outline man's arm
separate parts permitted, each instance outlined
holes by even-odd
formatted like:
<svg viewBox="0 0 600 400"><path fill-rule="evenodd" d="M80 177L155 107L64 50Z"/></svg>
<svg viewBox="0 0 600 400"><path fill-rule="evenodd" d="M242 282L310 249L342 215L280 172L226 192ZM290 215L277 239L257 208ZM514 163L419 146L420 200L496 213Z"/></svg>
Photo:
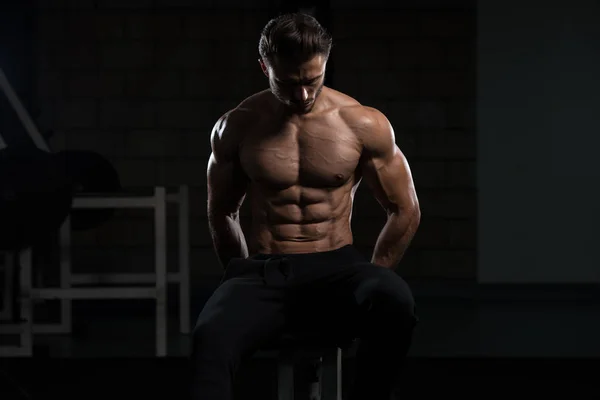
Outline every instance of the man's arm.
<svg viewBox="0 0 600 400"><path fill-rule="evenodd" d="M362 126L364 152L361 162L363 178L377 200L387 213L387 221L377 240L372 258L372 263L389 268L395 268L403 256L414 236L420 223L420 209L410 169L407 160L395 143L395 137L393 129L387 118L380 112L371 108L366 108L366 117Z"/></svg>
<svg viewBox="0 0 600 400"><path fill-rule="evenodd" d="M239 118L235 113L240 113L234 110L227 113L216 122L211 134L211 144L212 152L209 159L207 170L207 182L208 200L207 211L209 227L215 251L222 266L226 268L231 258L248 258L247 244L239 220L239 211L246 194L248 181L239 164L238 145L239 132L237 130L240 125Z"/></svg>

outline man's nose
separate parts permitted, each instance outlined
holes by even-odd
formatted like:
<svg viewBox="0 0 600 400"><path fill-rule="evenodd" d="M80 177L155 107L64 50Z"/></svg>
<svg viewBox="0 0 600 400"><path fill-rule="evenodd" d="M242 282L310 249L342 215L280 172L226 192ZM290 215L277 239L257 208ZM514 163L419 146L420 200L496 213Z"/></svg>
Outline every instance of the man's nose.
<svg viewBox="0 0 600 400"><path fill-rule="evenodd" d="M308 99L308 92L305 86L300 86L295 89L294 97L296 101L306 102Z"/></svg>

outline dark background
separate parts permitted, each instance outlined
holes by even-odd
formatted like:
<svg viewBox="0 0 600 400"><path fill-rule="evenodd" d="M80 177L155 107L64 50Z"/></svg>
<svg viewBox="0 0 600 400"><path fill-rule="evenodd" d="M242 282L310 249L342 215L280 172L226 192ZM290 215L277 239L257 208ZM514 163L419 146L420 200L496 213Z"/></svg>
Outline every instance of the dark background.
<svg viewBox="0 0 600 400"><path fill-rule="evenodd" d="M513 14L520 6L511 3L502 15L488 5L484 14L475 1L440 1L295 3L264 1L121 0L5 1L0 17L0 64L41 130L54 132L49 141L52 150L81 149L97 151L112 161L126 190L187 184L191 194L192 293L194 318L220 278L221 270L214 255L206 221L206 166L210 152L209 133L217 118L249 95L268 86L257 62L260 29L276 14L316 4L317 17L334 35L334 45L328 70L328 85L384 112L395 128L397 143L411 165L423 215L421 226L398 271L414 288L422 319L409 360L410 390L420 394L441 388L453 394L478 393L477 384L493 384L512 393L521 384L533 391L578 390L581 396L599 388L587 378L598 367L572 359L599 357L598 291L589 285L567 286L569 279L552 279L554 286L497 285L505 282L534 283L541 279L520 279L516 267L503 276L504 265L493 264L492 270L478 263L478 242L481 238L478 186L492 187L480 158L482 135L502 120L511 120L510 113L499 112L503 104L524 97L518 90L524 83L512 82L514 91L483 122L479 113L482 74L492 81L499 76L483 64L481 32L496 39L496 54L525 42L528 34L546 28L542 3L530 6L525 27L516 35ZM72 336L38 339L49 358L30 365L25 359L12 362L6 375L32 391L36 385L61 394L100 383L110 393L119 386L141 391L159 387L167 393L185 367L175 359L155 369L153 362L89 360L75 366L67 360L111 354L116 357L153 356L152 307L130 301L82 302L75 308L74 323L81 328ZM154 258L152 220L144 213L118 210L112 220L92 230L73 233L73 264L75 271L152 271ZM386 215L364 187L359 189L352 221L356 246L369 256ZM0 99L0 131L9 145L28 139L4 98ZM256 361L262 382L266 387L272 379L273 361ZM523 51L512 58L497 57L492 67L523 65ZM171 347L175 358L185 353L186 339L173 334ZM259 379L250 372L242 376L243 392ZM176 261L176 234L170 234L169 261ZM503 207L487 202L488 217ZM488 247L487 260L492 260L498 247ZM124 320L139 320L139 325L118 325ZM494 146L487 146L486 161L490 159ZM493 233L495 225L489 223L483 230ZM510 170L515 177L523 170ZM510 156L497 157L509 163Z"/></svg>
<svg viewBox="0 0 600 400"><path fill-rule="evenodd" d="M282 8L253 2L254 7L218 6L189 6L200 2L104 1L41 2L33 11L20 1L22 10L2 14L6 21L2 64L12 83L35 114L41 131L53 130L51 149L91 149L112 160L126 188L186 184L191 185L193 266L195 283L207 275L221 274L212 251L206 219L206 165L210 153L209 134L218 117L252 93L267 88L267 82L258 65L258 40L262 26ZM335 37L328 80L333 87L385 112L397 132L397 142L411 164L423 212L423 222L402 267L402 274L410 278L476 279L476 216L475 46L476 26L474 5L466 1L462 7L377 10L331 9L326 21ZM108 264L121 271L135 264L151 264L153 238L150 219L119 211L119 216L98 229L73 236L76 254L73 262ZM357 196L353 223L357 245L369 252L385 220L385 213L364 189ZM1 131L19 138L19 121ZM11 109L3 109L3 114L13 114ZM6 115L6 123L15 116Z"/></svg>

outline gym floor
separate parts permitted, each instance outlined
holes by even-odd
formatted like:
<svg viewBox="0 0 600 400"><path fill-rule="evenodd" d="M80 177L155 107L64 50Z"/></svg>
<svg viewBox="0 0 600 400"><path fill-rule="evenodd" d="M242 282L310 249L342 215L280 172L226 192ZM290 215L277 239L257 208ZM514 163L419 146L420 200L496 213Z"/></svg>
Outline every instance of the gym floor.
<svg viewBox="0 0 600 400"><path fill-rule="evenodd" d="M410 395L454 394L469 398L480 398L491 394L568 395L569 399L600 399L600 384L597 379L600 350L600 295L596 288L585 289L520 287L516 288L499 287L482 289L471 285L436 283L412 283L419 309L420 322L405 370L402 386L398 388L400 398ZM0 398L5 399L43 398L52 395L134 395L138 398L147 395L185 396L187 373L185 356L189 345L188 336L178 334L177 320L171 320L168 359L154 358L154 323L152 302L82 302L75 302L73 313L74 331L72 335L35 335L36 359L0 359ZM275 399L276 371L274 358L257 356L243 365L238 376L236 399ZM352 353L344 358L344 390L348 390L354 369ZM306 385L301 385L303 370L298 368L298 399L306 398ZM196 291L197 299L194 303L197 308L211 291L212 285L207 285L205 293Z"/></svg>

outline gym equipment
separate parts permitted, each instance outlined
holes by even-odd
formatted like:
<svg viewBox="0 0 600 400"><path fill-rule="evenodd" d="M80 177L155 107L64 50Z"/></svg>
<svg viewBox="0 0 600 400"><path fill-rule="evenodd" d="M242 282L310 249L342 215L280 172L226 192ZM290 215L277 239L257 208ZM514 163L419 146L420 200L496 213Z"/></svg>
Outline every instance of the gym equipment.
<svg viewBox="0 0 600 400"><path fill-rule="evenodd" d="M99 154L91 151L84 151L67 150L58 152L55 156L59 164L63 167L73 191L73 195L78 196L86 196L86 195L114 193L121 191L121 185L118 173L114 167L106 158ZM96 209L72 209L70 216L70 222L72 230L86 230L96 227L109 220L114 214L114 208L100 208Z"/></svg>
<svg viewBox="0 0 600 400"><path fill-rule="evenodd" d="M121 185L117 171L102 155L89 151L63 151L53 154L30 146L12 146L0 150L0 251L20 250L34 244L39 240L47 237L49 233L57 231L67 217L71 215L71 225L74 230L83 230L93 228L110 219L114 213L114 209L110 208L87 210L71 209L74 195L83 195L97 193L114 193L120 191Z"/></svg>
<svg viewBox="0 0 600 400"><path fill-rule="evenodd" d="M46 152L33 147L10 146L0 151L0 250L8 251L21 250L47 237L49 233L57 230L68 216L72 205L72 191L66 174L52 154Z"/></svg>
<svg viewBox="0 0 600 400"><path fill-rule="evenodd" d="M70 150L52 154L46 143L46 137L41 135L0 68L0 87L15 110L34 146L23 147L7 146L0 134L0 148L4 155L0 157L0 244L10 249L5 255L10 258L18 257L19 263L7 262L6 266L13 266L19 275L18 285L13 284L12 308L18 304L18 323L0 325L3 334L19 334L19 346L0 346L0 356L31 356L33 349L33 333L68 333L72 332L71 305L73 299L121 299L146 298L155 300L156 338L156 356L167 355L167 283L176 283L179 288L179 313L180 333L190 333L189 268L190 256L188 187L182 186L176 194L168 194L165 187L155 187L152 194L116 194L121 188L118 174L108 160L95 152ZM72 229L89 229L109 219L116 208L137 208L152 209L154 216L154 272L127 274L122 273L108 274L75 273L71 270L70 233ZM50 230L60 228L60 285L53 288L33 286L32 278L32 245ZM179 267L177 271L167 273L167 246L166 211L168 202L178 203ZM59 299L61 307L59 324L33 324L33 300Z"/></svg>
<svg viewBox="0 0 600 400"><path fill-rule="evenodd" d="M0 136L0 181L0 250L20 250L31 245L51 232L57 230L71 213L71 227L77 231L95 227L111 218L114 212L112 208L73 211L71 207L73 196L95 193L115 193L121 189L118 173L106 158L96 152L68 150L52 154L46 142L46 137L40 133L0 67L0 86L24 127L34 146L8 146Z"/></svg>
<svg viewBox="0 0 600 400"><path fill-rule="evenodd" d="M277 400L294 400L297 389L295 382L295 366L304 360L312 360L312 378L310 383L309 394L311 400L342 400L342 363L343 353L353 351L356 341L353 337L345 340L336 340L327 336L284 333L282 336L265 345L256 353L256 357L271 356L275 355L277 359Z"/></svg>
<svg viewBox="0 0 600 400"><path fill-rule="evenodd" d="M6 96L9 102L13 108L31 140L32 140L36 148L49 152L50 150L43 136L39 131L29 114L21 102L8 80L2 69L0 67L0 87ZM0 143L2 147L6 147L6 145L0 138Z"/></svg>

